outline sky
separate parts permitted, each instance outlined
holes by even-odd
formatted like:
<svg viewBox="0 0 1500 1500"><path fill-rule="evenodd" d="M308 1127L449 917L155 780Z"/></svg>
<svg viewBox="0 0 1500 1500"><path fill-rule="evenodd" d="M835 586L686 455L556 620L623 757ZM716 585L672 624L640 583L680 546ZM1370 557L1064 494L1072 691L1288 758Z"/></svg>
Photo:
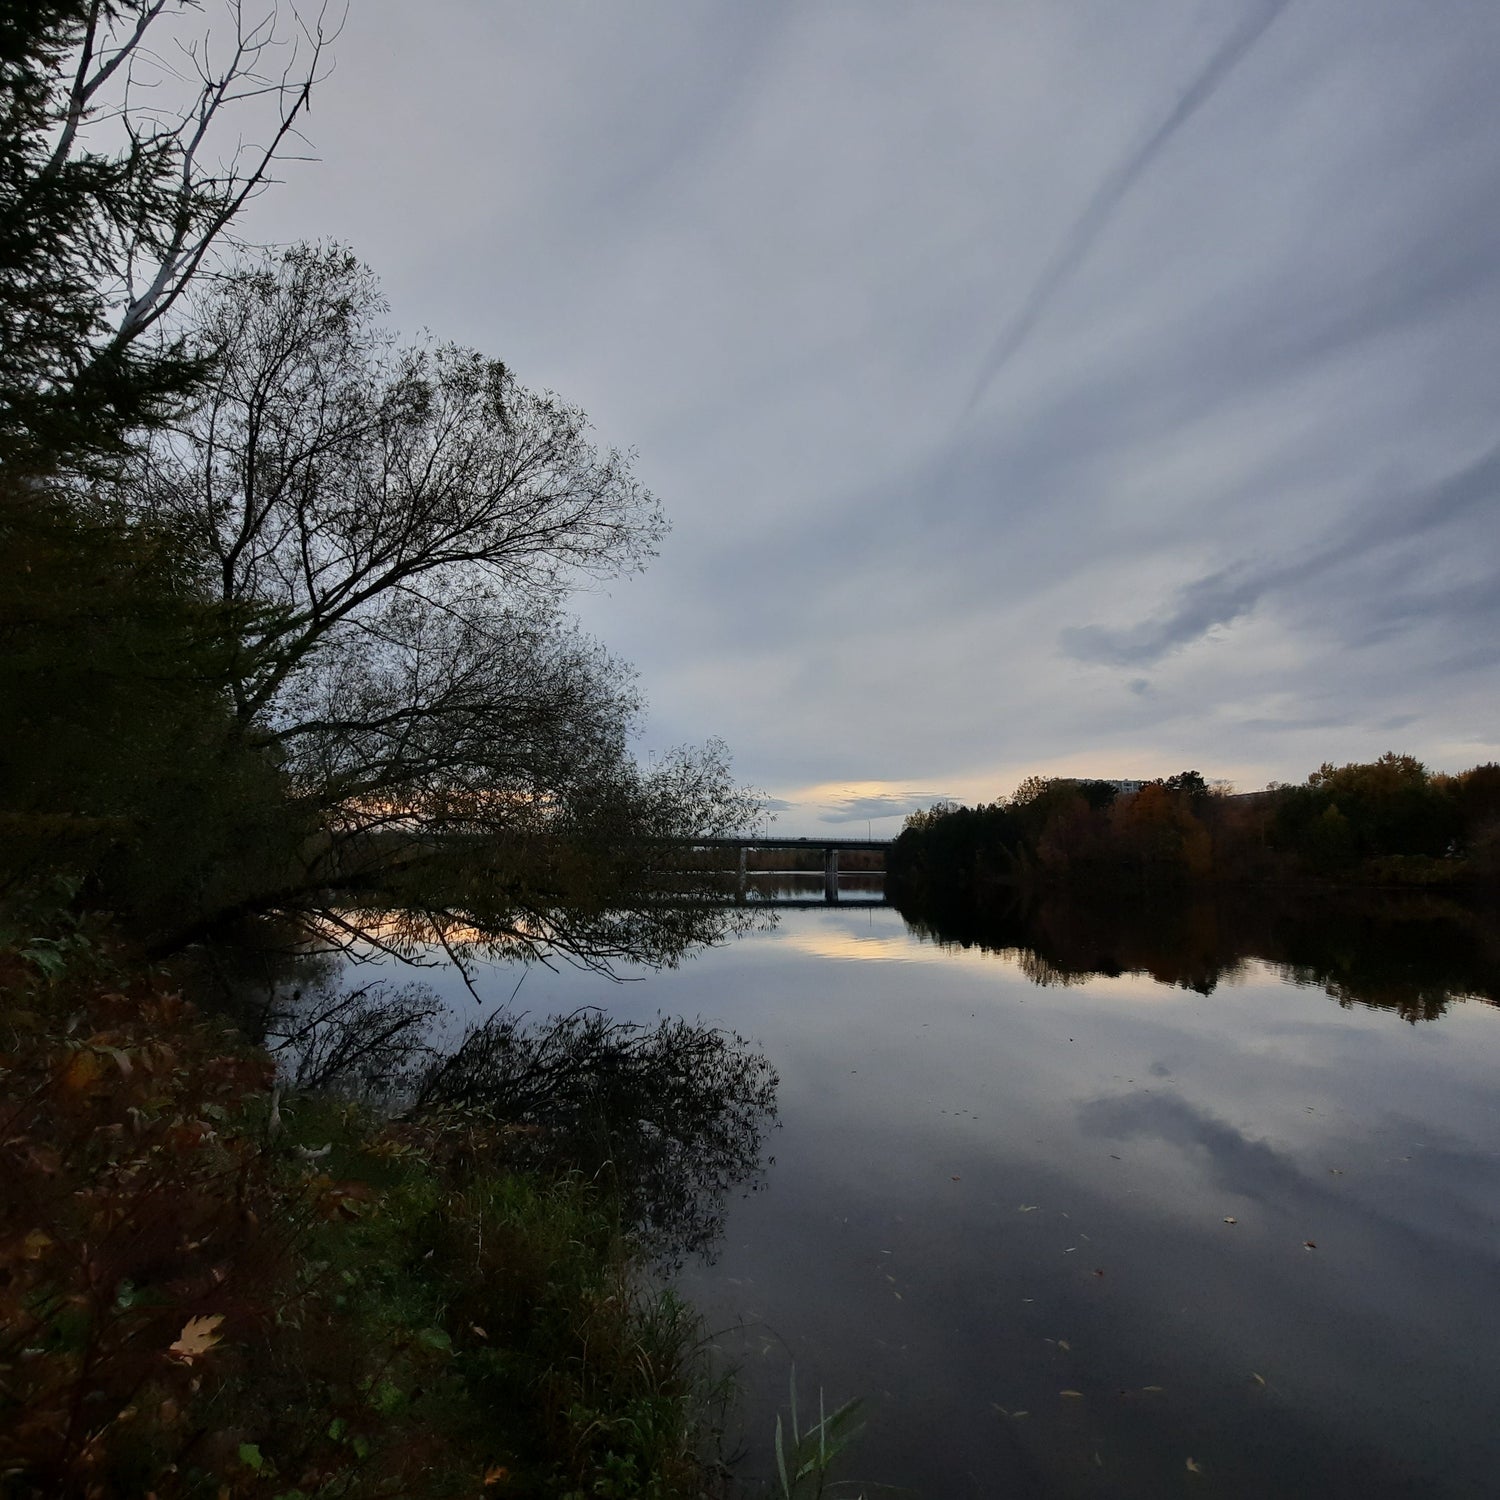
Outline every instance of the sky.
<svg viewBox="0 0 1500 1500"><path fill-rule="evenodd" d="M338 239L380 274L396 328L474 346L587 410L601 444L626 448L674 524L649 572L575 600L585 625L637 668L648 705L640 753L719 736L790 833L892 836L906 812L941 798L992 801L1032 772L1142 778L1193 768L1247 790L1395 748L1448 771L1500 757L1500 88L1500 9L1488 0L778 0L426 0L354 0L306 125L314 159L289 163L240 228L252 240Z"/></svg>

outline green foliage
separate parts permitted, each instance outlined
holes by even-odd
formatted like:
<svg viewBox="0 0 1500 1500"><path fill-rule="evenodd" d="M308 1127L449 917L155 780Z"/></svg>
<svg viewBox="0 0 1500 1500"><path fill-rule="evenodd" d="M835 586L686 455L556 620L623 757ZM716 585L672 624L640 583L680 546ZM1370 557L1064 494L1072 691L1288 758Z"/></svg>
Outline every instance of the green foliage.
<svg viewBox="0 0 1500 1500"><path fill-rule="evenodd" d="M1272 842L1296 855L1318 874L1348 869L1361 861L1412 858L1435 860L1454 851L1465 835L1463 811L1453 778L1433 777L1415 757L1388 752L1373 763L1352 763L1339 767L1326 763L1310 775L1304 787L1283 789L1277 796L1271 827Z"/></svg>
<svg viewBox="0 0 1500 1500"><path fill-rule="evenodd" d="M818 1421L800 1431L795 1369L790 1374L789 1441L779 1412L776 1420L773 1449L780 1500L819 1500L831 1487L830 1473L835 1460L857 1439L863 1425L858 1419L862 1404L859 1399L852 1399L831 1412L826 1411L821 1387L818 1398Z"/></svg>

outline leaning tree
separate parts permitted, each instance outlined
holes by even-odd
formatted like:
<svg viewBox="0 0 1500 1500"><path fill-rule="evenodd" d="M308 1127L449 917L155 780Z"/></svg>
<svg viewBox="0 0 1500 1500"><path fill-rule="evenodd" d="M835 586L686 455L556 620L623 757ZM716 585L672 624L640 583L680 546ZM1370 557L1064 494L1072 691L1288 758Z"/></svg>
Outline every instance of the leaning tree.
<svg viewBox="0 0 1500 1500"><path fill-rule="evenodd" d="M749 825L752 805L732 781L720 746L640 768L628 748L638 704L631 673L571 623L561 606L579 583L638 570L665 528L656 501L634 476L628 455L593 444L584 414L553 395L523 387L503 363L452 345L401 345L381 328L385 308L372 274L344 248L302 245L221 278L194 298L191 347L218 371L189 417L159 432L123 491L134 514L176 536L205 590L238 624L226 683L237 735L277 766L311 833L273 891L247 891L245 899L313 915L322 931L410 948L421 941L563 951L590 962L666 960L724 918L706 904L665 899L652 878L672 843ZM358 913L361 898L388 911L378 922Z"/></svg>

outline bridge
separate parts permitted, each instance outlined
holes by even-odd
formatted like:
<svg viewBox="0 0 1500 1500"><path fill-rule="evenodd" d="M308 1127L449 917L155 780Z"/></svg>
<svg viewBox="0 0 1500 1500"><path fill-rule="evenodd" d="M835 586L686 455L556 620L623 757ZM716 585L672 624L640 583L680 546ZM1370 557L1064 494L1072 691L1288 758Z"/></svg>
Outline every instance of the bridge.
<svg viewBox="0 0 1500 1500"><path fill-rule="evenodd" d="M738 852L738 879L736 900L746 900L748 876L748 855L750 851L816 851L822 854L824 869L824 903L838 903L839 854L844 852L878 851L884 854L891 846L892 840L821 838L745 837L698 838L683 846L695 850L719 849L734 850Z"/></svg>

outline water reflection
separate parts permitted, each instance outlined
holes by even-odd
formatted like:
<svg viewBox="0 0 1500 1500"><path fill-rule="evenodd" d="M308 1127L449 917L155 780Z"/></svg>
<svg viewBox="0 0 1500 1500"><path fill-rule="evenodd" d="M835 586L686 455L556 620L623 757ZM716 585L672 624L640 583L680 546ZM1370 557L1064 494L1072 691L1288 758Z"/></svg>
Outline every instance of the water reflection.
<svg viewBox="0 0 1500 1500"><path fill-rule="evenodd" d="M762 1449L793 1358L802 1384L870 1400L870 1427L852 1471L934 1497L1207 1494L1241 1496L1477 1495L1489 1492L1488 1411L1500 1396L1500 1376L1480 1339L1500 1276L1500 1117L1492 1081L1500 1056L1500 1016L1462 996L1494 997L1487 933L1469 914L1409 910L1395 932L1362 913L1249 920L1199 907L1146 913L1049 910L1032 924L913 930L892 910L787 913L776 932L739 944L669 991L670 1003L714 1001L760 1039L782 1074L782 1133L768 1193L732 1206L720 1265L688 1272L685 1289L715 1317L744 1326L727 1344L744 1369L746 1442Z"/></svg>
<svg viewBox="0 0 1500 1500"><path fill-rule="evenodd" d="M849 1472L935 1499L1044 1496L1453 1497L1493 1492L1489 1435L1500 1376L1484 1336L1500 1280L1500 1046L1495 925L1481 913L1424 901L1258 908L1212 903L903 915L882 905L785 909L774 924L673 970L617 985L589 972L528 970L521 993L536 1016L600 1005L614 1021L652 1026L660 1013L747 1035L780 1076L778 1134L763 1193L721 1178L713 1221L718 1260L688 1262L680 1281L739 1368L746 1479L761 1478L792 1361L803 1393L866 1397L870 1424ZM426 976L449 1017L435 1044L451 1049L475 1014L475 998L455 974ZM503 966L478 981L486 1007L505 1005L519 975Z"/></svg>
<svg viewBox="0 0 1500 1500"><path fill-rule="evenodd" d="M385 1114L413 1116L455 1111L505 1124L513 1162L545 1173L578 1170L609 1185L641 1249L658 1268L677 1268L690 1255L711 1263L722 1230L726 1201L735 1192L753 1192L763 1183L763 1142L776 1120L777 1074L760 1050L728 1028L677 1017L621 1018L587 1003L538 1019L496 994L476 1019L473 992L457 969L419 970L325 954L298 954L269 946L214 953L222 1007L249 1036L270 1050L287 1085L357 1099ZM455 980L466 998L456 1006Z"/></svg>
<svg viewBox="0 0 1500 1500"><path fill-rule="evenodd" d="M1030 980L1039 985L1067 984L1094 976L1136 973L1207 995L1242 976L1251 959L1272 965L1293 982L1319 985L1342 1004L1394 1010L1409 1021L1437 1019L1455 999L1477 998L1500 1004L1500 929L1490 912L1431 897L1373 893L1306 893L1295 899L1237 895L1218 899L1085 902L1058 896L1000 907L901 908L911 930L935 943L1013 954Z"/></svg>

